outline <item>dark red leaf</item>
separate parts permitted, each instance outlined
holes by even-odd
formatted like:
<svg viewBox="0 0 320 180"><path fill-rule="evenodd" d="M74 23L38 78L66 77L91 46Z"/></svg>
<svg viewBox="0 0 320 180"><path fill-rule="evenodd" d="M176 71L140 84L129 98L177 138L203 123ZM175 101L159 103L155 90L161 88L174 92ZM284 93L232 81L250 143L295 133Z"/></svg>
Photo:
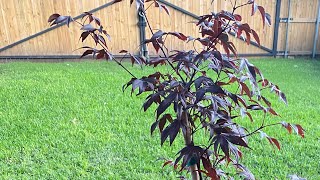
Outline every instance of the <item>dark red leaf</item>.
<svg viewBox="0 0 320 180"><path fill-rule="evenodd" d="M208 171L212 168L212 163L211 165L210 159L204 157L200 158L202 159L202 163L204 168Z"/></svg>
<svg viewBox="0 0 320 180"><path fill-rule="evenodd" d="M259 105L255 104L254 105L250 105L246 107L247 109L256 110L263 110L264 108Z"/></svg>
<svg viewBox="0 0 320 180"><path fill-rule="evenodd" d="M278 149L279 151L280 149L280 144L277 139L271 137L267 137L268 141L269 139L270 144L275 145Z"/></svg>
<svg viewBox="0 0 320 180"><path fill-rule="evenodd" d="M249 148L249 147L247 143L247 142L244 141L244 139L238 136L227 136L227 140L232 143L237 145Z"/></svg>
<svg viewBox="0 0 320 180"><path fill-rule="evenodd" d="M252 123L253 121L253 119L250 113L248 112L246 112L246 114L249 118Z"/></svg>
<svg viewBox="0 0 320 180"><path fill-rule="evenodd" d="M262 82L262 86L265 87L269 85L269 81L266 79L264 79L260 82Z"/></svg>
<svg viewBox="0 0 320 180"><path fill-rule="evenodd" d="M252 4L252 11L251 16L253 16L257 10L258 9L258 5L254 2Z"/></svg>
<svg viewBox="0 0 320 180"><path fill-rule="evenodd" d="M241 87L240 85L242 91L244 91L250 99L251 97L251 93L248 87L245 83L241 82L240 83Z"/></svg>
<svg viewBox="0 0 320 180"><path fill-rule="evenodd" d="M247 45L250 45L250 41L251 43L250 38L250 34L246 31L245 30L246 36L246 41Z"/></svg>
<svg viewBox="0 0 320 180"><path fill-rule="evenodd" d="M251 29L252 33L253 36L259 46L260 46L260 39L257 33L255 33L257 32L253 30L253 29Z"/></svg>
<svg viewBox="0 0 320 180"><path fill-rule="evenodd" d="M152 58L146 63L149 65L153 65L155 67L159 65L165 65L167 61L167 58L155 57L157 58Z"/></svg>
<svg viewBox="0 0 320 180"><path fill-rule="evenodd" d="M280 115L276 112L275 111L275 110L269 107L267 110L268 112L276 116Z"/></svg>
<svg viewBox="0 0 320 180"><path fill-rule="evenodd" d="M150 133L151 131L151 135L152 135L155 129L158 125L159 121L155 121L151 126Z"/></svg>
<svg viewBox="0 0 320 180"><path fill-rule="evenodd" d="M197 103L202 100L205 94L205 93L209 92L213 94L225 94L225 93L221 87L214 84L211 84L213 85L203 87L197 90L196 93L196 102L194 103Z"/></svg>
<svg viewBox="0 0 320 180"><path fill-rule="evenodd" d="M96 57L96 59L103 59L105 56L105 52L99 52Z"/></svg>
<svg viewBox="0 0 320 180"><path fill-rule="evenodd" d="M82 55L80 58L84 58L82 57L86 56L90 54L93 54L95 52L92 50L86 50Z"/></svg>
<svg viewBox="0 0 320 180"><path fill-rule="evenodd" d="M124 0L114 0L113 4L123 1ZM133 1L134 0L132 0L132 1Z"/></svg>
<svg viewBox="0 0 320 180"><path fill-rule="evenodd" d="M173 163L173 161L169 160L170 161L166 161L163 165L162 167L166 167L165 166Z"/></svg>
<svg viewBox="0 0 320 180"><path fill-rule="evenodd" d="M295 124L295 125L298 130L298 132L297 132L300 136L304 138L304 130L301 125L297 124Z"/></svg>
<svg viewBox="0 0 320 180"><path fill-rule="evenodd" d="M170 114L165 114L165 116L164 114L160 120L159 118L159 128L160 132L162 132L164 127L166 123L168 118L171 118L172 121L172 118Z"/></svg>
<svg viewBox="0 0 320 180"><path fill-rule="evenodd" d="M59 14L52 14L48 19L49 24L50 23L56 19L61 15Z"/></svg>
<svg viewBox="0 0 320 180"><path fill-rule="evenodd" d="M194 84L196 89L199 89L201 86L202 85L209 83L209 84L214 82L213 81L211 78L205 76L202 76L198 77L195 81L194 79Z"/></svg>
<svg viewBox="0 0 320 180"><path fill-rule="evenodd" d="M242 103L245 108L247 105L245 101L241 96L237 95L238 101Z"/></svg>
<svg viewBox="0 0 320 180"><path fill-rule="evenodd" d="M154 89L154 85L155 79L153 78L142 78L140 79L136 79L132 80L128 83L127 84L126 86L132 85L132 89L131 93L133 93L136 88L139 88L139 93L136 95L139 95L146 91L153 91Z"/></svg>
<svg viewBox="0 0 320 180"><path fill-rule="evenodd" d="M161 136L161 144L162 146L164 142L169 136L170 142L170 144L171 146L176 137L180 129L181 125L180 121L176 119L177 120L175 120L168 126L162 131Z"/></svg>
<svg viewBox="0 0 320 180"><path fill-rule="evenodd" d="M177 32L168 32L168 34L178 37L180 40L186 41L188 38L188 37L181 33Z"/></svg>
<svg viewBox="0 0 320 180"><path fill-rule="evenodd" d="M282 122L281 121L282 126L286 128L291 135L292 132L292 128L290 123Z"/></svg>
<svg viewBox="0 0 320 180"><path fill-rule="evenodd" d="M166 8L168 7L162 4L159 6L164 9L169 16L170 14L170 12L168 8Z"/></svg>
<svg viewBox="0 0 320 180"><path fill-rule="evenodd" d="M234 16L237 21L241 21L242 19L241 15L237 14L234 15Z"/></svg>
<svg viewBox="0 0 320 180"><path fill-rule="evenodd" d="M118 53L128 53L128 51L126 50L122 50Z"/></svg>
<svg viewBox="0 0 320 180"><path fill-rule="evenodd" d="M229 44L226 42L221 42L221 43L223 47L225 52L226 52L228 58L229 56L230 58Z"/></svg>
<svg viewBox="0 0 320 180"><path fill-rule="evenodd" d="M101 26L101 22L100 19L95 17L94 19L95 23L99 26Z"/></svg>
<svg viewBox="0 0 320 180"><path fill-rule="evenodd" d="M260 11L262 17L263 25L264 27L265 25L266 15L265 10L262 6L258 6L258 10Z"/></svg>
<svg viewBox="0 0 320 180"><path fill-rule="evenodd" d="M263 96L261 96L262 100L266 103L266 105L270 107L271 105L271 103Z"/></svg>
<svg viewBox="0 0 320 180"><path fill-rule="evenodd" d="M152 41L152 44L157 53L159 52L160 48L160 46L158 42L154 41Z"/></svg>
<svg viewBox="0 0 320 180"><path fill-rule="evenodd" d="M221 149L224 153L226 157L229 157L229 144L227 140L224 136L220 135L218 135L217 141L214 143L218 142L216 143L219 143Z"/></svg>
<svg viewBox="0 0 320 180"><path fill-rule="evenodd" d="M160 94L158 93L153 94L149 95L146 99L147 99L143 105L144 111L146 111L152 104L153 103L159 103L161 99L160 98Z"/></svg>
<svg viewBox="0 0 320 180"><path fill-rule="evenodd" d="M171 92L159 105L157 109L157 117L159 117L171 104L175 99L177 95L177 93L175 92Z"/></svg>
<svg viewBox="0 0 320 180"><path fill-rule="evenodd" d="M81 37L82 41L83 43L84 41L88 36L90 33L91 32L86 31L82 33L80 39Z"/></svg>
<svg viewBox="0 0 320 180"><path fill-rule="evenodd" d="M233 53L236 58L237 56L237 51L234 44L232 42L228 42L228 46L229 50Z"/></svg>

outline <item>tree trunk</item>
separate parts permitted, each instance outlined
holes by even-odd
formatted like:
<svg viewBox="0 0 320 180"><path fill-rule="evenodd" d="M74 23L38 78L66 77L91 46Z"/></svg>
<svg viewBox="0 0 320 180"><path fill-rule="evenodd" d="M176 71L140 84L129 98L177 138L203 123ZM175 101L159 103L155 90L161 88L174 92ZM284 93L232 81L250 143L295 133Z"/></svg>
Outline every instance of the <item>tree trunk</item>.
<svg viewBox="0 0 320 180"><path fill-rule="evenodd" d="M184 114L184 118L186 127L186 133L184 135L185 143L186 145L190 145L192 142L192 137L191 133L192 133L190 125L188 118L188 113L186 112L182 113ZM197 169L198 171L197 164L193 165L189 167L190 168L190 172L192 177L192 180L200 180L199 171L198 173Z"/></svg>

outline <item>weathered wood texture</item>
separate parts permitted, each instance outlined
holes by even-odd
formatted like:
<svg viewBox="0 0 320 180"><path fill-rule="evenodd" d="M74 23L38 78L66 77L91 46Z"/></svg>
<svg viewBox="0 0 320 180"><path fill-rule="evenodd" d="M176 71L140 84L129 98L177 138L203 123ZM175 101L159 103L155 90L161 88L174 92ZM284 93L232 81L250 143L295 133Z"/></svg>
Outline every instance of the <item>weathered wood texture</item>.
<svg viewBox="0 0 320 180"><path fill-rule="evenodd" d="M308 54L308 55L312 54L313 45L315 32L316 22L318 8L318 4L319 0L303 0L305 1L297 0L291 0L291 12L290 19L291 17L290 24L288 34L288 54L298 54L304 55ZM280 24L279 38L278 51L284 51L286 44L285 40L286 34L286 29L287 25L285 21ZM280 18L288 18L288 0L282 0ZM318 40L317 52L320 52L320 40Z"/></svg>
<svg viewBox="0 0 320 180"><path fill-rule="evenodd" d="M110 2L110 0L66 0L62 1L52 0L0 0L0 48L4 47L50 27L47 22L48 17L53 13L67 14L75 16ZM83 43L79 40L80 33L78 24L71 24L69 29L65 26L56 29L41 35L1 52L0 56L15 56L77 55L82 52L74 50L85 45L95 45L91 42ZM135 6L130 7L128 0L107 7L95 13L102 21L112 38L108 43L110 50L116 54L121 50L125 49L138 54L140 41L139 37L138 18ZM289 53L306 53L311 54L315 30L315 23L317 14L318 0L292 0L292 14L293 20L289 30ZM194 37L198 37L198 30L193 23L195 19L169 7L171 18L163 10L161 11L151 6L147 13L151 24L154 30L161 29L168 31L178 31ZM212 5L210 0L166 0L169 2L197 15L226 10L231 11L232 8L228 1L220 0L215 0ZM235 13L242 15L251 27L257 31L260 36L262 45L267 48L272 49L273 43L274 25L263 27L261 16L258 11L254 17L251 17L251 7L245 7ZM195 46L191 43L186 44L174 38L168 38L167 43L168 49L201 49L201 45L196 43ZM236 39L234 41L239 53L247 54L251 54L268 53L256 47L249 47L242 40ZM276 0L258 0L257 2L265 7L266 10L272 17L273 24L276 10ZM285 47L285 41L286 23L280 23L278 51L284 51ZM287 0L282 0L281 11L280 18L286 18L288 13ZM320 52L320 42L318 41L317 51ZM149 48L151 55L155 53L152 48ZM147 28L147 39L151 34ZM244 2L248 0L238 0Z"/></svg>

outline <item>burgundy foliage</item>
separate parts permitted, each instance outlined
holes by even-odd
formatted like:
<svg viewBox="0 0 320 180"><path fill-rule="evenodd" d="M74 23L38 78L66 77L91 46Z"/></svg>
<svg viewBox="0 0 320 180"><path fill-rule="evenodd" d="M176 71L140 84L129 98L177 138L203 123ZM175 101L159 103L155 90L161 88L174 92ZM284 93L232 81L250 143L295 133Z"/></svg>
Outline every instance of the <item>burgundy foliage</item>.
<svg viewBox="0 0 320 180"><path fill-rule="evenodd" d="M148 94L142 108L146 112L152 105L156 106L155 119L151 126L151 134L158 128L161 135L161 146L168 140L171 146L180 133L185 140L185 146L178 152L176 160L166 160L162 166L172 165L176 169L180 171L186 170L190 172L193 179L201 179L205 177L213 179L230 179L235 175L221 170L223 163L232 165L236 170L237 174L244 179L255 179L253 175L240 161L243 155L241 149L246 148L250 149L248 142L248 138L253 135L259 133L269 141L269 143L280 150L280 144L278 140L261 131L265 128L277 125L283 126L290 133L295 132L304 138L304 130L300 125L283 122L268 124L263 118L261 126L250 132L235 120L246 117L254 123L253 111L261 112L265 115L280 116L272 107L271 102L263 95L265 90L268 89L287 105L287 100L285 95L276 84L265 78L259 69L244 58L238 57L236 47L230 40L229 33L234 33L239 38L245 39L248 45L252 39L261 44L258 34L247 23L243 22L241 15L236 14L236 10L244 6L251 6L253 11L249 12L252 16L259 12L262 18L262 25L271 24L271 18L262 6L259 6L255 0L250 0L242 4L235 0L230 0L233 7L232 12L224 11L203 15L195 25L199 28L199 37L191 37L178 32L166 32L159 30L154 33L149 25L152 36L143 43L151 45L159 55L147 61L145 57L136 56L123 49L120 53L130 56L131 63L154 67L165 64L171 68L170 72L157 72L140 78L133 75L120 61L116 60L108 49L106 38L110 37L98 18L87 12L83 14L82 22L75 21L81 25L82 33L79 40L84 41L89 37L98 45L94 48L85 46L81 57L92 55L98 59L114 60L132 76L131 80L124 85L124 89L130 88L132 93L137 91L137 95L144 93ZM199 53L196 49L186 50L171 50L169 54L166 47L166 36L172 36L187 43L191 41L201 44L203 48ZM138 9L143 11L148 23L145 9L146 3L150 3L170 14L168 8L156 0L130 0L131 4L135 2ZM68 16L62 16L54 13L48 20L51 25L62 23L69 23L74 20ZM195 137L200 135L200 131L205 131L207 136L207 145L194 141ZM115 4L123 0L115 0Z"/></svg>

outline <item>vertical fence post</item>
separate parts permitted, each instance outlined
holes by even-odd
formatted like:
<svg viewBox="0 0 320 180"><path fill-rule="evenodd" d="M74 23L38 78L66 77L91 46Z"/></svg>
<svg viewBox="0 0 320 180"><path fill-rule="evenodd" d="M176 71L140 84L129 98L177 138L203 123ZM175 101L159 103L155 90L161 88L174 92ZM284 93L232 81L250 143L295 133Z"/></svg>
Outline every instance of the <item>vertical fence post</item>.
<svg viewBox="0 0 320 180"><path fill-rule="evenodd" d="M146 57L148 61L149 56L148 58L148 52L146 44L144 43L146 39L146 22L143 11L144 10L140 9L138 11L138 24L140 36L140 55Z"/></svg>
<svg viewBox="0 0 320 180"><path fill-rule="evenodd" d="M275 23L274 29L273 44L273 53L272 53L275 58L277 56L278 42L279 29L280 21L280 16L281 4L281 0L277 0L276 2L276 6Z"/></svg>
<svg viewBox="0 0 320 180"><path fill-rule="evenodd" d="M319 29L320 13L320 0L318 2L318 11L316 21L315 33L314 40L312 55L312 58L315 58L317 49L317 45L318 37Z"/></svg>
<svg viewBox="0 0 320 180"><path fill-rule="evenodd" d="M288 52L289 36L289 32L291 17L291 0L288 0L288 14L287 23L286 30L285 49L284 57L287 58L288 56Z"/></svg>

